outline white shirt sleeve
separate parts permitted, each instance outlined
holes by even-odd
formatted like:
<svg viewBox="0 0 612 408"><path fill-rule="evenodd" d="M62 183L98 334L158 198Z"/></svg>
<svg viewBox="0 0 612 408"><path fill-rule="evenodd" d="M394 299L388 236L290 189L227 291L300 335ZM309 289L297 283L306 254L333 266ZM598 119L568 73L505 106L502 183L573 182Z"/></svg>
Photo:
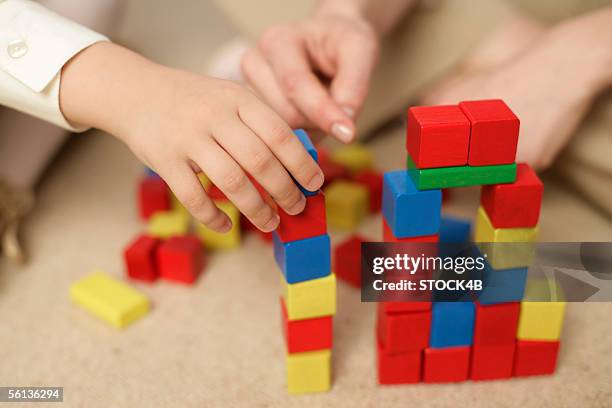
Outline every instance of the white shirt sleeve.
<svg viewBox="0 0 612 408"><path fill-rule="evenodd" d="M29 0L0 0L0 104L48 121L73 131L81 131L86 129L76 129L69 124L61 112L59 104L59 91L61 70L65 63L82 50L97 42L108 41L106 37L56 14Z"/></svg>

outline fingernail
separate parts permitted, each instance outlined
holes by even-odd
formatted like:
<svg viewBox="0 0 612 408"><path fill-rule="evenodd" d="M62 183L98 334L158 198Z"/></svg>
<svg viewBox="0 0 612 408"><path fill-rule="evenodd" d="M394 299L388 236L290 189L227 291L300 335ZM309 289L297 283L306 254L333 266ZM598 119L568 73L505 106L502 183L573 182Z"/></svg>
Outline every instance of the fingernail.
<svg viewBox="0 0 612 408"><path fill-rule="evenodd" d="M342 109L352 120L355 116L355 112L356 113L354 109L348 106L343 106Z"/></svg>
<svg viewBox="0 0 612 408"><path fill-rule="evenodd" d="M322 186L324 182L324 176L323 174L319 172L310 180L307 187L309 191L315 191L319 190Z"/></svg>
<svg viewBox="0 0 612 408"><path fill-rule="evenodd" d="M232 227L232 223L230 219L229 218L225 218L224 222L219 228L220 232L225 233L231 230Z"/></svg>
<svg viewBox="0 0 612 408"><path fill-rule="evenodd" d="M306 199L304 195L300 194L301 197L299 201L295 203L292 207L287 210L288 215L294 215L298 214L304 210L306 203Z"/></svg>
<svg viewBox="0 0 612 408"><path fill-rule="evenodd" d="M340 140L346 143L353 141L354 134L353 130L349 127L343 124L339 123L334 123L331 129L331 133Z"/></svg>
<svg viewBox="0 0 612 408"><path fill-rule="evenodd" d="M278 226L280 222L280 218L278 214L274 214L274 215L262 228L263 232L270 232L276 229Z"/></svg>

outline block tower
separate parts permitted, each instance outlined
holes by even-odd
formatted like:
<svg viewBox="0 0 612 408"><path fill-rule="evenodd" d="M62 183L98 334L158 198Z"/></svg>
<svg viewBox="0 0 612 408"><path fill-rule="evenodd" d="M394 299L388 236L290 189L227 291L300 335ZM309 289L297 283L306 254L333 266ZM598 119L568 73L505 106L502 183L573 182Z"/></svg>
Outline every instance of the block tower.
<svg viewBox="0 0 612 408"><path fill-rule="evenodd" d="M440 234L441 188L483 185L474 236L480 251L488 255L483 277L484 290L472 301L456 302L439 301L435 294L426 302L383 302L378 304L377 327L377 357L379 383L384 384L500 379L526 375L549 374L555 369L564 309L564 302L534 302L528 300L542 290L542 282L525 282L535 243L543 189L543 184L527 164L515 164L515 158L519 132L519 120L502 100L467 101L451 106L413 107L408 110L406 143L407 153L407 170L394 171L384 174L383 197L383 240L389 242L438 242ZM513 243L511 247L502 244Z"/></svg>
<svg viewBox="0 0 612 408"><path fill-rule="evenodd" d="M327 391L331 385L331 353L333 333L333 316L336 310L336 279L331 270L331 258L330 239L327 233L325 199L322 191L312 192L299 186L307 201L304 211L297 216L290 216L279 208L280 224L273 234L274 252L275 259L282 272L281 280L282 294L280 301L283 330L286 348L287 383L289 393L295 394ZM313 158L318 161L317 152L307 134L302 130L296 130L295 134Z"/></svg>

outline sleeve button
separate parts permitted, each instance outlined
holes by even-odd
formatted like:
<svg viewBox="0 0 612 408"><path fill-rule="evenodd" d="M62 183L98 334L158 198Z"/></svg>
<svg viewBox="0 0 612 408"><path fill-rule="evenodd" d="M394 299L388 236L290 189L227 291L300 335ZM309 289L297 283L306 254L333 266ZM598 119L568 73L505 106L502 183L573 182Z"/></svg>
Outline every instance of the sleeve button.
<svg viewBox="0 0 612 408"><path fill-rule="evenodd" d="M9 43L7 49L8 54L11 58L16 59L21 58L27 54L28 50L27 44L22 40L16 40Z"/></svg>

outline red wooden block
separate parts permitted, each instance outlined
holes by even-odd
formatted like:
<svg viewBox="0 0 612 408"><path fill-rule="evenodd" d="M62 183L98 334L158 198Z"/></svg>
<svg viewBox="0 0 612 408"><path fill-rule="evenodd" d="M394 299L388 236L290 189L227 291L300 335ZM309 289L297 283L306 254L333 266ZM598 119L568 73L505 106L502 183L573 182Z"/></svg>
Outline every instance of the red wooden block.
<svg viewBox="0 0 612 408"><path fill-rule="evenodd" d="M488 380L510 378L512 375L514 356L515 344L513 343L494 345L474 345L472 349L470 378L474 380Z"/></svg>
<svg viewBox="0 0 612 408"><path fill-rule="evenodd" d="M471 123L471 133L469 146L468 165L474 166L504 164L510 164L515 161L519 132L520 123L518 118L502 100L484 100L480 101L469 101L460 103L459 106Z"/></svg>
<svg viewBox="0 0 612 408"><path fill-rule="evenodd" d="M518 323L520 312L520 302L503 303L488 305L482 305L476 301L476 314L473 339L474 345L489 345L514 344L516 336Z"/></svg>
<svg viewBox="0 0 612 408"><path fill-rule="evenodd" d="M306 197L307 202L304 210L300 214L294 215L290 215L283 211L282 208L278 207L278 213L280 217L280 222L276 231L279 237L282 242L289 242L313 237L325 234L327 231L326 219L325 200L324 193L320 191L315 195Z"/></svg>
<svg viewBox="0 0 612 408"><path fill-rule="evenodd" d="M426 311L431 310L431 302L422 301L424 302L379 302L379 307L381 307L386 314L400 314L419 311Z"/></svg>
<svg viewBox="0 0 612 408"><path fill-rule="evenodd" d="M518 376L545 375L551 374L555 371L560 343L559 341L534 341L518 340L516 346L513 375Z"/></svg>
<svg viewBox="0 0 612 408"><path fill-rule="evenodd" d="M384 217L382 219L383 238L383 242L397 242L420 243L435 243L439 242L439 234L435 234L431 235L414 237L403 238L399 238L394 236L392 231L388 225Z"/></svg>
<svg viewBox="0 0 612 408"><path fill-rule="evenodd" d="M207 192L209 197L213 200L228 201L227 197L218 187L213 184L211 184Z"/></svg>
<svg viewBox="0 0 612 408"><path fill-rule="evenodd" d="M380 341L377 341L377 357L378 379L379 383L384 385L397 384L418 383L421 378L421 369L422 351L418 350L402 353L388 353L383 347Z"/></svg>
<svg viewBox="0 0 612 408"><path fill-rule="evenodd" d="M158 272L155 255L160 241L159 239L145 235L141 235L128 245L124 252L124 259L127 273L129 277L133 279L151 282L155 281L158 276Z"/></svg>
<svg viewBox="0 0 612 408"><path fill-rule="evenodd" d="M329 155L322 156L320 151L318 151L318 164L321 169L323 173L325 178L323 188L331 183L336 180L349 178L349 173L347 169L343 166L337 163L330 160Z"/></svg>
<svg viewBox="0 0 612 408"><path fill-rule="evenodd" d="M166 211L170 210L171 204L169 190L165 182L161 178L155 177L146 177L141 180L139 184L138 196L139 210L140 218L145 220L150 218L154 213Z"/></svg>
<svg viewBox="0 0 612 408"><path fill-rule="evenodd" d="M544 186L534 171L525 163L519 163L517 166L517 177L515 183L482 186L481 195L481 204L495 228L530 228L537 225L539 218Z"/></svg>
<svg viewBox="0 0 612 408"><path fill-rule="evenodd" d="M333 269L336 275L336 277L344 281L357 288L361 288L361 243L365 241L365 239L358 235L354 235L338 245L334 249L333 261L334 265Z"/></svg>
<svg viewBox="0 0 612 408"><path fill-rule="evenodd" d="M299 320L288 320L286 308L283 298L281 296L281 309L283 333L288 353L297 353L318 350L331 349L333 344L333 316L327 316L323 317Z"/></svg>
<svg viewBox="0 0 612 408"><path fill-rule="evenodd" d="M443 106L415 107L408 109L406 147L416 167L420 169L441 167L460 166L466 165L468 158L468 151L470 140L470 122L458 106Z"/></svg>
<svg viewBox="0 0 612 408"><path fill-rule="evenodd" d="M458 382L467 380L469 375L470 353L470 346L462 346L460 347L434 348L426 348L424 351L424 371L423 375L425 383L450 382Z"/></svg>
<svg viewBox="0 0 612 408"><path fill-rule="evenodd" d="M369 190L370 204L370 213L376 213L381 211L382 196L383 178L382 174L375 171L367 170L360 173L354 177L354 181L365 186Z"/></svg>
<svg viewBox="0 0 612 408"><path fill-rule="evenodd" d="M389 353L399 353L424 349L429 344L429 340L431 320L431 310L397 314L385 313L384 308L379 306L378 311L377 330L379 338L385 350Z"/></svg>
<svg viewBox="0 0 612 408"><path fill-rule="evenodd" d="M157 259L160 277L169 280L189 284L193 284L204 267L205 261L205 256L200 239L194 236L177 236L169 239L162 243L157 252Z"/></svg>

